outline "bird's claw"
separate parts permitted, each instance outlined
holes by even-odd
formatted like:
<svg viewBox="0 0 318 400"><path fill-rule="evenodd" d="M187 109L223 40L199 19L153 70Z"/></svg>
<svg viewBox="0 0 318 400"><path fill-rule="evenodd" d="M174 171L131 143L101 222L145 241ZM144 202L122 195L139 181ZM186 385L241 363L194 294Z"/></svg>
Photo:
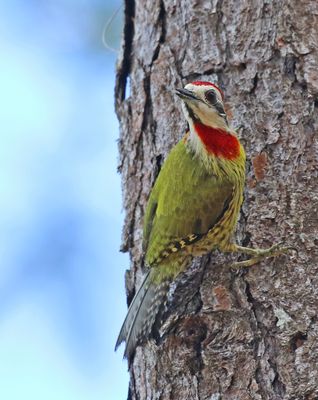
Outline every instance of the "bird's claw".
<svg viewBox="0 0 318 400"><path fill-rule="evenodd" d="M267 249L254 249L253 255L252 253L253 257L247 260L239 261L234 263L230 265L230 267L235 269L252 266L266 258L269 258L274 257L288 253L290 251L295 251L298 255L298 251L297 248L291 246L285 247L281 247L283 244L283 242L280 242L276 244Z"/></svg>

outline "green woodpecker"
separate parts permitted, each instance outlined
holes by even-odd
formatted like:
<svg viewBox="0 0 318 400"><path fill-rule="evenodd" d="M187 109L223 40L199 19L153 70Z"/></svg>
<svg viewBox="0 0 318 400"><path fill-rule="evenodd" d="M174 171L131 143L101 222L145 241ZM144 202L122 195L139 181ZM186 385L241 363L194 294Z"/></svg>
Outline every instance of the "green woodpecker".
<svg viewBox="0 0 318 400"><path fill-rule="evenodd" d="M236 226L242 201L245 178L245 152L234 131L229 125L223 102L223 94L217 86L209 82L196 81L186 85L184 89L179 89L176 93L182 100L183 111L189 125L189 130L171 151L164 163L151 192L145 214L143 237L146 264L149 268L144 280L131 303L116 344L116 350L121 342L126 341L125 357L131 358L137 345L146 340L149 336L159 311L166 301L169 285L190 263L192 256L199 256L216 249L225 252L238 252L254 255L251 259L235 263L240 267L253 265L264 257L272 257L287 251L277 245L265 250L240 247L232 241L233 232Z"/></svg>

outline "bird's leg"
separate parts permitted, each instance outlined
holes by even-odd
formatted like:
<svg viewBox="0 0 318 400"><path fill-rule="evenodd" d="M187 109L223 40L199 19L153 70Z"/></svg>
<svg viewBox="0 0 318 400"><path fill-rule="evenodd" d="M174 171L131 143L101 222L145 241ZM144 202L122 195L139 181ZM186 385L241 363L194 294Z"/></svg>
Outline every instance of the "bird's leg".
<svg viewBox="0 0 318 400"><path fill-rule="evenodd" d="M224 247L220 248L221 251L226 252L241 253L250 255L255 256L250 259L233 263L230 267L234 268L249 267L254 265L260 261L265 258L275 257L286 253L293 248L287 247L281 247L282 243L275 244L269 248L265 249L261 249L257 248L255 249L247 247L240 246L234 243L227 243Z"/></svg>

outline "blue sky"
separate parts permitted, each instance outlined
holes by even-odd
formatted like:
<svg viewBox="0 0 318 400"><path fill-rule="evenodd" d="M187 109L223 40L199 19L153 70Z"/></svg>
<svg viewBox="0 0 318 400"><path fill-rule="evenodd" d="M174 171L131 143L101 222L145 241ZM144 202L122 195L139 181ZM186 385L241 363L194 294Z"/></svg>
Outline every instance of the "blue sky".
<svg viewBox="0 0 318 400"><path fill-rule="evenodd" d="M116 355L113 351L115 340L126 311L124 284L124 272L129 266L128 256L119 252L122 224L120 178L116 172L118 125L113 108L114 74L116 55L102 46L102 31L109 18L120 5L120 1L90 0L12 0L0 2L0 133L1 137L0 162L0 398L7 400L44 400L126 399L128 378L126 363L122 361L122 349ZM106 40L114 47L119 48L121 21L120 12L108 31Z"/></svg>

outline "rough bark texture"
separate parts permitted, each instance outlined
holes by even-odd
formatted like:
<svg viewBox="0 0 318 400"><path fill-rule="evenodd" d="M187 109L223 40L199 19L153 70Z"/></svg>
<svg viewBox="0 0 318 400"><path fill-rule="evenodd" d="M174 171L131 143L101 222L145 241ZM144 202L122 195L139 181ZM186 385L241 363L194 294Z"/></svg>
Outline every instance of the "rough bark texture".
<svg viewBox="0 0 318 400"><path fill-rule="evenodd" d="M148 195L165 157L170 149L184 134L186 127L179 100L173 91L195 78L213 80L224 89L227 103L232 114L232 124L237 130L248 155L245 199L236 236L243 245L265 247L279 241L299 248L299 254L266 261L247 270L232 273L227 265L231 257L214 253L195 261L190 270L179 278L171 293L167 321L153 340L138 349L131 367L129 399L210 399L318 399L318 285L317 222L318 200L317 158L318 102L318 2L314 0L251 1L221 0L126 0L123 45L117 68L116 107L121 127L119 146L126 216L122 249L131 253L131 268L126 277L128 302L141 281L143 264L141 246L143 216Z"/></svg>

